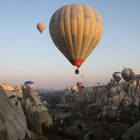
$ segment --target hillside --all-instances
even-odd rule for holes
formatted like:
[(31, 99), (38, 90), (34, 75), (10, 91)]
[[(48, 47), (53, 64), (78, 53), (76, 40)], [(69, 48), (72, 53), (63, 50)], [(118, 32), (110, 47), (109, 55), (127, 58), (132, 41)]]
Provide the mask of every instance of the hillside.
[(67, 91), (69, 90), (55, 91), (49, 91), (40, 93), (41, 99), (35, 92), (29, 93), (25, 90), (18, 88), (12, 88), (8, 85), (4, 86), (5, 85), (1, 86), (0, 93), (0, 140), (67, 140), (93, 140), (91, 139), (100, 140), (132, 140), (130, 139), (139, 140), (140, 138), (140, 100), (140, 79), (136, 79), (128, 82), (124, 82), (117, 84), (112, 81), (106, 85), (97, 86), (93, 87), (85, 87), (77, 92)]

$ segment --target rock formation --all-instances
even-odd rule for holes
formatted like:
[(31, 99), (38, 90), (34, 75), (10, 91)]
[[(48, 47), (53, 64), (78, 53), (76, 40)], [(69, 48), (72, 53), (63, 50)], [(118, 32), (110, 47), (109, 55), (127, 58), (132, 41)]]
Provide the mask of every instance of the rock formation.
[(6, 84), (1, 84), (0, 87), (0, 140), (22, 140), (26, 138), (26, 137), (30, 138), (31, 137), (35, 134), (42, 134), (42, 125), (48, 126), (49, 127), (52, 123), (51, 117), (49, 114), (47, 107), (40, 99), (37, 95), (33, 95), (33, 94), (29, 97), (24, 97), (24, 95), (19, 88), (16, 88), (16, 91), (13, 87)]
[(23, 140), (27, 134), (29, 137), (31, 134), (29, 130), (27, 129), (27, 125), (26, 121), (25, 116), (20, 105), (18, 105), (19, 107), (20, 108), (16, 107), (16, 103), (15, 106), (11, 101), (11, 99), (9, 99), (5, 91), (1, 89), (0, 90), (0, 113), (1, 119), (0, 119), (2, 123), (1, 126), (1, 131), (0, 133), (4, 134), (0, 136), (2, 138), (0, 139), (7, 140)]
[(35, 133), (38, 134), (42, 134), (42, 125), (48, 127), (50, 127), (52, 124), (52, 120), (48, 112), (48, 110), (46, 106), (41, 102), (40, 98), (36, 95), (31, 95), (30, 97), (26, 98), (24, 98), (21, 102), (23, 108), (28, 124), (29, 128)]
[[(113, 79), (106, 85), (102, 85), (94, 87), (86, 87), (82, 89), (75, 93), (70, 93), (70, 91), (62, 93), (60, 91), (60, 96), (63, 100), (54, 101), (56, 104), (56, 109), (53, 103), (53, 109), (57, 112), (55, 113), (53, 112), (54, 117), (53, 121), (50, 115), (46, 102), (41, 100), (41, 98), (34, 92), (30, 92), (23, 87), (18, 89), (18, 87), (14, 88), (6, 84), (1, 84), (0, 87), (0, 140), (24, 140), (25, 138), (30, 140), (47, 139), (46, 137), (41, 136), (41, 137), (35, 135), (42, 135), (43, 132), (42, 128), (44, 128), (46, 136), (48, 131), (55, 136), (51, 138), (49, 134), (48, 139), (50, 140), (53, 138), (57, 139), (61, 139), (60, 135), (66, 139), (84, 139), (82, 140), (98, 139), (107, 140), (111, 139), (118, 140), (118, 139), (129, 140), (133, 139), (135, 140), (139, 140), (140, 138), (139, 132), (140, 124), (140, 79), (135, 79), (128, 82), (124, 82), (117, 84)], [(50, 97), (55, 99), (58, 95), (56, 96)], [(58, 112), (59, 108), (62, 112)], [(58, 113), (60, 115), (55, 115)]]
[(140, 122), (138, 122), (135, 124), (126, 131), (122, 136), (123, 140), (140, 140)]

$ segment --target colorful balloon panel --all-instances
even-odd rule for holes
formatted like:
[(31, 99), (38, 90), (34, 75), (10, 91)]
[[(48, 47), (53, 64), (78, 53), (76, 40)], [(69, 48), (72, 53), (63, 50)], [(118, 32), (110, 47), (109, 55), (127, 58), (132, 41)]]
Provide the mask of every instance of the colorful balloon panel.
[(32, 81), (26, 81), (24, 84), (27, 89), (32, 89), (34, 86), (34, 82)]

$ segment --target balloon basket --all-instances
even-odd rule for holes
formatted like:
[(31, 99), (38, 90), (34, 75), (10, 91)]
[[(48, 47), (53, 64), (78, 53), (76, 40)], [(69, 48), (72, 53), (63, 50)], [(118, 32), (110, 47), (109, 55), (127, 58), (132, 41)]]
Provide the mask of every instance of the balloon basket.
[(75, 74), (79, 74), (79, 69), (76, 69), (75, 72)]

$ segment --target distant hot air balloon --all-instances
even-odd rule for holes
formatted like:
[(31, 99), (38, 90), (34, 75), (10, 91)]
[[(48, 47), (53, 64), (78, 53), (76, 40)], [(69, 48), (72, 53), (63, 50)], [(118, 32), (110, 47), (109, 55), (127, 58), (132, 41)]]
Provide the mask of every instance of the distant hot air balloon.
[(124, 68), (126, 69), (122, 70), (121, 74), (124, 80), (127, 81), (133, 80), (132, 79), (134, 75), (134, 73), (132, 69), (130, 68)]
[(118, 83), (119, 83), (122, 78), (121, 73), (122, 72), (114, 72), (112, 76), (114, 80)]
[(41, 22), (37, 24), (37, 28), (40, 32), (41, 33), (46, 29), (46, 25), (43, 23)]
[(132, 81), (132, 84), (134, 88), (137, 88), (138, 84), (138, 82), (139, 81), (136, 80)]
[(84, 88), (84, 84), (81, 82), (77, 82), (77, 86), (80, 90)]
[(24, 84), (27, 89), (31, 90), (34, 86), (34, 82), (30, 81), (26, 81)]
[(103, 29), (102, 25), (102, 21), (100, 16), (98, 12), (89, 6), (85, 4), (70, 4), (72, 5), (67, 5), (59, 9), (55, 12), (51, 18), (50, 22), (49, 27), (50, 34), (53, 41), (57, 47), (61, 52), (69, 61), (72, 65), (77, 66), (79, 69), (81, 65), (86, 59), (93, 50), (94, 50), (101, 38)]
[(71, 87), (71, 91), (74, 93), (80, 92), (79, 91), (79, 89), (77, 85), (75, 85)]
[(97, 85), (99, 86), (100, 84), (98, 81)]

